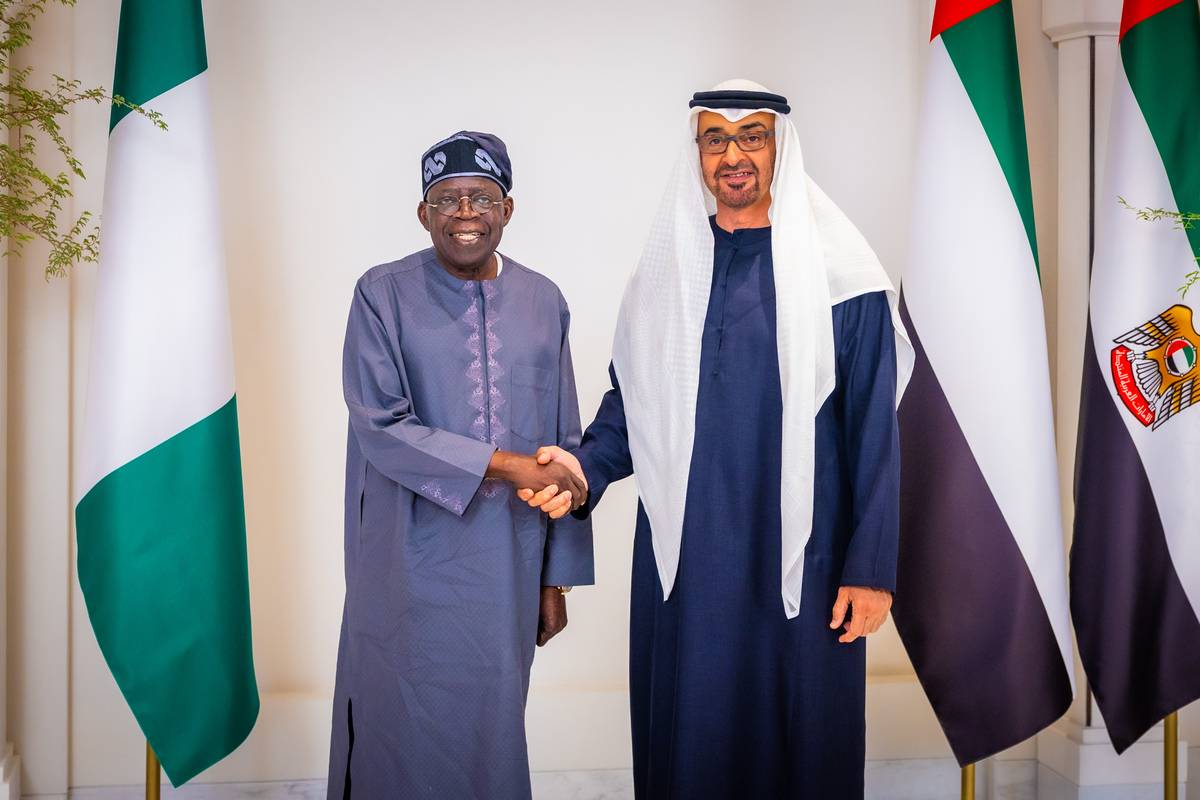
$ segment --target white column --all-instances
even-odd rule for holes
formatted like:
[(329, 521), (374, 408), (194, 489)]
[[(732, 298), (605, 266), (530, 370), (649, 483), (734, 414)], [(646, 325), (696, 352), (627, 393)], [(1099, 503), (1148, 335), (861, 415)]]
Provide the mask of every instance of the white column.
[(8, 453), (8, 541), (7, 566), (9, 613), (5, 632), (8, 647), (7, 706), (8, 734), (20, 752), (22, 792), (66, 796), (68, 775), (68, 672), (70, 551), (69, 506), (69, 437), (70, 347), (69, 286), (64, 279), (44, 280), (45, 248), (29, 246), (24, 257), (11, 259), (9, 267)]
[[(1058, 47), (1058, 229), (1057, 272), (1052, 278), (1056, 303), (1056, 425), (1065, 529), (1069, 539), (1073, 518), (1073, 480), (1084, 341), (1087, 318), (1094, 188), (1101, 184), (1106, 145), (1112, 80), (1117, 61), (1117, 42), (1122, 0), (1043, 0), (1043, 31)], [(1115, 754), (1094, 701), (1089, 709), (1084, 698), (1086, 679), (1076, 658), (1078, 696), (1067, 717), (1038, 736), (1038, 796), (1041, 800), (1161, 797), (1163, 734), (1159, 725), (1120, 757)], [(1180, 797), (1186, 796), (1187, 743), (1180, 743)]]
[(0, 257), (0, 800), (16, 800), (20, 795), (20, 765), (8, 736), (7, 713), (7, 640), (9, 627), (7, 613), (8, 572), (7, 551), (7, 468), (8, 386), (8, 269), (7, 258)]
[[(1093, 164), (1092, 51), (1095, 46), (1096, 61), (1113, 58), (1121, 7), (1121, 0), (1044, 0), (1043, 29), (1058, 48), (1058, 230), (1057, 269), (1052, 278), (1056, 300), (1055, 357), (1056, 425), (1065, 529), (1070, 533), (1073, 516), (1073, 475), (1089, 279), (1091, 210), (1089, 204)], [(1107, 103), (1108, 86), (1094, 86), (1097, 103), (1103, 95)], [(1101, 152), (1094, 153), (1096, 163), (1102, 163)]]

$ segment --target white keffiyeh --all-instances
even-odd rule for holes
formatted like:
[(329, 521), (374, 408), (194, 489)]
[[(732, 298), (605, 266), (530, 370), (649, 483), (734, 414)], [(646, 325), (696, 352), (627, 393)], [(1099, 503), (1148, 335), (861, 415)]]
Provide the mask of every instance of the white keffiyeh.
[[(702, 337), (712, 279), (714, 242), (709, 220), (716, 202), (704, 184), (695, 137), (698, 112), (712, 109), (734, 122), (761, 109), (740, 110), (693, 108), (689, 117), (685, 143), (638, 265), (625, 290), (614, 341), (613, 361), (623, 397), (631, 455), (640, 495), (651, 525), (653, 547), (665, 599), (673, 589), (679, 561), (686, 494), (693, 447)], [(771, 240), (776, 296), (778, 354), (783, 403), (782, 469), (780, 490), (782, 521), (782, 597), (787, 618), (799, 615), (805, 547), (812, 530), (816, 414), (835, 386), (835, 359), (831, 306), (858, 295), (885, 290), (891, 306), (897, 346), (897, 404), (912, 370), (913, 352), (897, 311), (898, 296), (877, 257), (858, 229), (805, 173), (797, 131), (787, 116), (771, 111), (776, 117), (776, 163), (771, 192)], [(722, 83), (717, 89), (766, 90), (748, 81)]]

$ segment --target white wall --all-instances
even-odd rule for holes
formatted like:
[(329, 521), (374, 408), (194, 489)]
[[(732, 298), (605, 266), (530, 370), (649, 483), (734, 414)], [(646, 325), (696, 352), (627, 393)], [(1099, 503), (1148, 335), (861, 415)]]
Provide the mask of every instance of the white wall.
[[(911, 156), (929, 14), (925, 0), (850, 2), (766, 0), (753, 16), (723, 0), (590, 4), (510, 2), (499, 12), (448, 13), (445, 6), (361, 0), (355, 3), (209, 1), (205, 5), (223, 214), (231, 285), (247, 507), (255, 654), (264, 714), (246, 746), (202, 779), (264, 780), (323, 776), (342, 585), (341, 517), (345, 416), (340, 394), (340, 347), (352, 283), (366, 268), (428, 245), (413, 211), (419, 195), (417, 157), (429, 143), (459, 128), (491, 129), (507, 140), (513, 157), (517, 212), (501, 250), (556, 280), (574, 310), (572, 342), (585, 424), (606, 387), (609, 346), (619, 299), (678, 145), (677, 133), (691, 92), (735, 75), (757, 79), (791, 98), (813, 176), (851, 214), (896, 277), (907, 248)], [(67, 432), (82, 420), (95, 269), (82, 267), (69, 282), (43, 284), (27, 263), (11, 281), (13, 310), (11, 350), (10, 431), (10, 548), (10, 733), (26, 761), (26, 792), (139, 782), (143, 752), (139, 733), (104, 665), (90, 629), (69, 558)], [(535, 769), (628, 765), (626, 621), (634, 490), (627, 481), (613, 489), (596, 516), (597, 586), (569, 596), (571, 626), (536, 659), (529, 713), (531, 755)], [(870, 643), (870, 753), (873, 758), (943, 757), (947, 750), (891, 624)], [(1054, 275), (1056, 52), (1040, 31), (1040, 2), (1016, 4), (1043, 274)], [(94, 0), (57, 16), (43, 55), (89, 83), (111, 83), (119, 0)], [(100, 209), (108, 111), (89, 107), (75, 115), (74, 143), (90, 178), (77, 186), (79, 208)], [(50, 638), (34, 640), (31, 630), (46, 623)]]

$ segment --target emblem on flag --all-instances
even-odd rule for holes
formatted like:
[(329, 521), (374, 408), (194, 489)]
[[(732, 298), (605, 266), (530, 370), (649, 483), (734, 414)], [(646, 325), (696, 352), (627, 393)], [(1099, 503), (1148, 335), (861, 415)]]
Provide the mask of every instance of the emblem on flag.
[(1111, 350), (1111, 363), (1114, 385), (1125, 406), (1143, 425), (1156, 429), (1179, 412), (1193, 405), (1197, 399), (1198, 353), (1200, 349), (1200, 334), (1194, 328), (1192, 311), (1188, 306), (1174, 305), (1149, 321), (1113, 340), (1118, 346)]

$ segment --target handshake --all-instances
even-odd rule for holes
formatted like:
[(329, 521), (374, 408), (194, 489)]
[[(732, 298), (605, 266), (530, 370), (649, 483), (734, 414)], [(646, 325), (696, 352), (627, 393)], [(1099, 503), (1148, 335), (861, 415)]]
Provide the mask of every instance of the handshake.
[(488, 477), (498, 478), (513, 484), (520, 499), (548, 514), (551, 519), (557, 519), (583, 505), (587, 501), (588, 487), (579, 462), (573, 455), (557, 446), (544, 446), (532, 456), (498, 450), (493, 456), (487, 472)]

